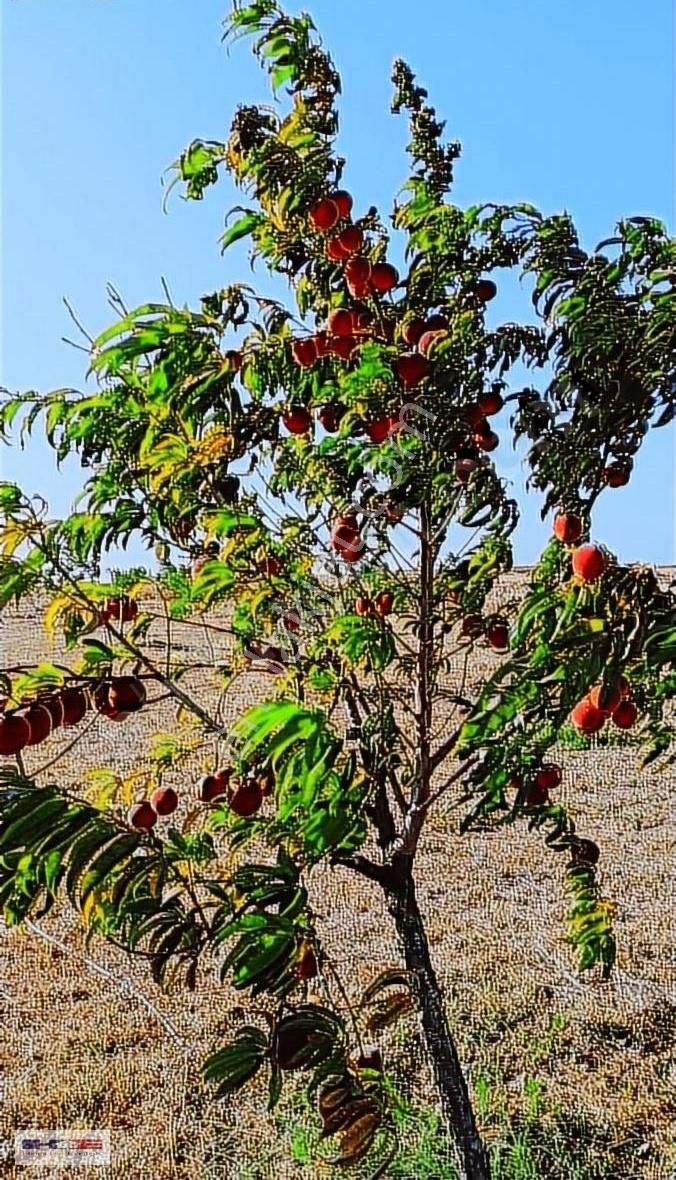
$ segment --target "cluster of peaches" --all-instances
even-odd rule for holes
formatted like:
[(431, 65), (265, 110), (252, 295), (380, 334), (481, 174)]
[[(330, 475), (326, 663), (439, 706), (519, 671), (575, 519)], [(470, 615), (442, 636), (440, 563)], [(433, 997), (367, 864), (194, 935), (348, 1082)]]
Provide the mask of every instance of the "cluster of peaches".
[(590, 735), (601, 730), (609, 718), (618, 729), (631, 729), (639, 716), (636, 704), (630, 698), (630, 685), (623, 675), (609, 693), (603, 699), (601, 686), (595, 687), (574, 707), (570, 715), (571, 723), (583, 734)]
[[(512, 789), (522, 793), (523, 803), (529, 807), (542, 807), (550, 804), (550, 792), (560, 786), (563, 778), (562, 770), (558, 765), (551, 763), (543, 764), (531, 782), (524, 787), (523, 779), (517, 775), (513, 776), (508, 785)], [(598, 847), (592, 840), (576, 836), (570, 846), (571, 859), (574, 864), (582, 866), (592, 866), (598, 863), (600, 852)]]
[[(594, 688), (571, 711), (571, 722), (581, 733), (590, 734), (598, 732), (609, 718), (619, 729), (630, 729), (638, 717), (637, 705), (629, 699), (630, 687), (625, 677), (621, 677), (616, 685), (607, 695), (601, 708), (601, 687)], [(606, 569), (607, 559), (604, 551), (596, 545), (586, 544), (574, 549), (572, 556), (573, 573), (585, 583), (596, 581)], [(554, 522), (554, 534), (562, 543), (573, 544), (580, 539), (582, 531), (582, 524), (579, 517), (572, 513), (558, 514)]]
[(122, 721), (144, 706), (146, 699), (146, 687), (136, 676), (117, 676), (98, 684), (91, 693), (86, 687), (65, 687), (51, 694), (42, 696), (16, 709), (0, 714), (0, 755), (17, 756), (24, 748), (41, 744), (58, 728), (70, 728), (80, 723), (92, 705), (96, 711), (111, 720)]
[(138, 616), (138, 602), (126, 595), (120, 595), (106, 600), (102, 608), (99, 612), (97, 622), (100, 627), (110, 621), (117, 622), (131, 622)]
[(365, 553), (365, 545), (356, 513), (340, 514), (332, 524), (329, 543), (332, 550), (344, 561), (349, 564), (353, 564), (362, 558)]
[[(484, 637), (492, 649), (498, 652), (506, 652), (509, 647), (509, 624), (500, 617), (487, 622), (478, 614), (471, 613), (464, 616), (461, 626), (461, 635), (473, 639)], [(451, 596), (452, 600), (457, 596), (452, 592)]]
[[(272, 794), (275, 783), (274, 773), (270, 768), (237, 780), (234, 768), (226, 767), (204, 777), (199, 785), (198, 796), (201, 802), (206, 803), (223, 800), (234, 814), (242, 818), (251, 817), (259, 811), (265, 798)], [(148, 831), (156, 824), (158, 817), (173, 814), (178, 804), (178, 796), (171, 787), (160, 787), (155, 790), (149, 799), (138, 802), (129, 810), (128, 823), (136, 829)]]
[[(348, 293), (356, 301), (389, 293), (400, 282), (396, 268), (387, 262), (372, 262), (362, 251), (365, 243), (363, 230), (349, 221), (354, 201), (349, 193), (340, 191), (320, 199), (310, 211), (308, 220), (313, 230), (327, 235), (325, 250), (329, 260), (342, 264)], [(293, 341), (292, 355), (299, 366), (309, 368), (328, 354), (348, 361), (357, 347), (363, 340), (380, 338), (390, 344), (394, 339), (395, 327), (393, 320), (380, 314), (376, 317), (363, 303), (357, 302), (353, 308), (339, 308), (330, 313), (324, 328), (315, 334)], [(449, 325), (445, 316), (439, 314), (410, 320), (401, 327), (401, 339), (406, 348), (394, 361), (394, 372), (405, 390), (414, 389), (429, 373), (429, 355), (440, 335), (448, 331)], [(469, 426), (476, 431), (475, 440), (480, 449), (491, 450), (498, 445), (498, 438), (486, 424), (486, 414), (499, 412), (503, 401), (495, 395), (487, 395), (495, 409), (468, 406)], [(289, 407), (283, 416), (283, 423), (291, 434), (305, 434), (312, 428), (312, 416), (305, 406)], [(382, 418), (366, 424), (366, 434), (372, 442), (381, 443), (399, 428), (401, 420), (397, 416)], [(318, 419), (327, 432), (336, 433), (345, 407), (328, 405), (320, 410)], [(475, 286), (475, 293), (480, 302), (486, 302), (496, 295), (496, 286), (490, 279), (481, 279)]]
[(384, 590), (379, 592), (373, 599), (368, 596), (359, 596), (355, 602), (355, 613), (362, 617), (371, 617), (386, 618), (392, 613), (394, 606), (394, 596), (392, 592)]
[[(607, 564), (607, 558), (602, 548), (589, 542), (575, 548), (572, 554), (572, 565), (573, 573), (585, 583), (590, 583), (597, 580), (605, 571)], [(583, 528), (581, 518), (574, 513), (559, 513), (554, 520), (553, 530), (556, 538), (561, 542), (567, 545), (575, 545), (582, 535)]]

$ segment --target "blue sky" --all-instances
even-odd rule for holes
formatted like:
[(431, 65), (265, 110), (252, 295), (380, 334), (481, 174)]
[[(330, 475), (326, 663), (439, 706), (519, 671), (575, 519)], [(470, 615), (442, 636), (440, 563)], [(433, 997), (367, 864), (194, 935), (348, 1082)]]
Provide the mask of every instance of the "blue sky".
[[(227, 54), (219, 39), (228, 0), (3, 0), (3, 63), (2, 338), (0, 382), (13, 389), (83, 387), (86, 357), (60, 340), (75, 333), (61, 299), (66, 296), (93, 335), (112, 321), (105, 284), (112, 281), (129, 305), (162, 298), (161, 277), (167, 278), (175, 302), (195, 304), (200, 295), (229, 282), (251, 278), (245, 248), (237, 246), (221, 258), (217, 243), (227, 209), (239, 199), (226, 179), (198, 205), (173, 197), (163, 214), (161, 174), (192, 137), (224, 138), (236, 103), (271, 99), (265, 78), (242, 42)], [(673, 14), (670, 0), (592, 0), (474, 0), (473, 4), (441, 0), (307, 0), (343, 75), (341, 151), (349, 158), (344, 180), (362, 209), (373, 203), (386, 211), (406, 174), (405, 123), (389, 115), (391, 60), (406, 57), (463, 149), (452, 200), (462, 203), (530, 200), (546, 213), (566, 209), (574, 215), (586, 248), (608, 235), (621, 215), (654, 214), (673, 226)], [(595, 512), (594, 533), (624, 559), (674, 563), (674, 432), (668, 427), (648, 437), (629, 488), (606, 492)], [(71, 463), (59, 474), (44, 443), (0, 453), (1, 475), (47, 495), (55, 512), (64, 514), (79, 486), (79, 470)], [(518, 562), (535, 561), (547, 533), (535, 500), (526, 505), (515, 545)], [(527, 297), (512, 283), (504, 285), (493, 314), (503, 320), (531, 315)], [(520, 496), (519, 464), (507, 459)]]

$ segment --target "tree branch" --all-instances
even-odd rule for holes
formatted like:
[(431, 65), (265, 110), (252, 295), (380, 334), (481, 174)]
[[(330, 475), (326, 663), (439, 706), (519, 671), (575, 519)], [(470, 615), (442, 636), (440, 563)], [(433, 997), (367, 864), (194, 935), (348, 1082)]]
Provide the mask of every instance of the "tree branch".
[(392, 882), (392, 871), (389, 865), (380, 865), (359, 854), (349, 857), (336, 856), (331, 858), (331, 864), (345, 867), (362, 876), (377, 883), (384, 888), (388, 888)]
[(430, 749), (430, 737), (432, 725), (432, 670), (434, 655), (434, 635), (433, 604), (435, 551), (431, 536), (430, 505), (427, 497), (420, 506), (420, 532), (421, 536), (420, 559), (420, 622), (416, 700), (418, 751), (416, 774), (400, 852), (413, 857), (425, 815), (422, 805), (429, 798), (432, 769)]
[[(192, 713), (200, 719), (210, 730), (220, 734), (225, 732), (216, 720), (168, 677), (162, 673), (152, 661), (116, 627), (108, 620), (108, 627), (111, 633), (154, 677), (162, 685)], [(45, 545), (38, 542), (37, 547), (43, 552), (54, 568), (68, 583), (81, 601), (92, 611), (96, 611), (96, 605), (82, 590), (77, 581), (54, 556)]]

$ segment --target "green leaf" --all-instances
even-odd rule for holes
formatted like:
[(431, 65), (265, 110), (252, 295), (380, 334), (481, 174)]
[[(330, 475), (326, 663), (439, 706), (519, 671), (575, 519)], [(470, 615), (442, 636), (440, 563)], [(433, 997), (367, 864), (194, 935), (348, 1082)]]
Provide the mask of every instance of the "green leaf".
[(10, 822), (0, 828), (0, 849), (29, 847), (50, 828), (56, 818), (64, 812), (64, 801), (50, 792), (35, 791), (26, 808), (17, 808), (19, 815), (12, 819), (10, 810)]
[(217, 559), (206, 563), (202, 568), (192, 585), (191, 597), (194, 602), (206, 606), (210, 606), (225, 595), (230, 592), (235, 583), (235, 576), (227, 564)]
[(264, 223), (264, 217), (260, 214), (253, 211), (248, 211), (244, 216), (240, 218), (232, 225), (228, 228), (221, 238), (221, 249), (223, 253), (231, 245), (237, 241), (249, 236), (258, 226)]
[(86, 662), (87, 668), (95, 668), (98, 666), (112, 664), (116, 657), (116, 653), (107, 645), (98, 640), (91, 638), (86, 638), (81, 640), (81, 645), (83, 649), (83, 658)]
[(259, 527), (260, 522), (252, 515), (248, 513), (238, 513), (227, 509), (214, 513), (206, 514), (202, 522), (209, 538), (214, 537), (226, 537), (237, 531), (250, 531)]
[(139, 836), (128, 834), (117, 834), (105, 845), (91, 862), (80, 883), (79, 896), (79, 903), (82, 908), (91, 892), (101, 886), (112, 870), (129, 859), (138, 847), (140, 840)]
[(261, 1031), (248, 1025), (242, 1029), (230, 1045), (209, 1056), (204, 1063), (202, 1071), (205, 1081), (217, 1083), (216, 1097), (222, 1098), (238, 1090), (255, 1075), (265, 1060), (268, 1050), (268, 1040)]

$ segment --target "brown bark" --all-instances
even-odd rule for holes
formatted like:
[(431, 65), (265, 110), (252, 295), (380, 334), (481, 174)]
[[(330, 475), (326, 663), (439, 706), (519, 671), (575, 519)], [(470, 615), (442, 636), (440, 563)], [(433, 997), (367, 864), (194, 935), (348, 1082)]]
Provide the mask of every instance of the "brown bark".
[(468, 1088), (447, 1018), (440, 986), (431, 960), (428, 942), (412, 876), (409, 870), (396, 886), (388, 890), (389, 904), (401, 943), (420, 1015), (425, 1043), (441, 1099), (443, 1115), (455, 1141), (465, 1180), (490, 1180), (490, 1166), (487, 1151), (478, 1130)]

